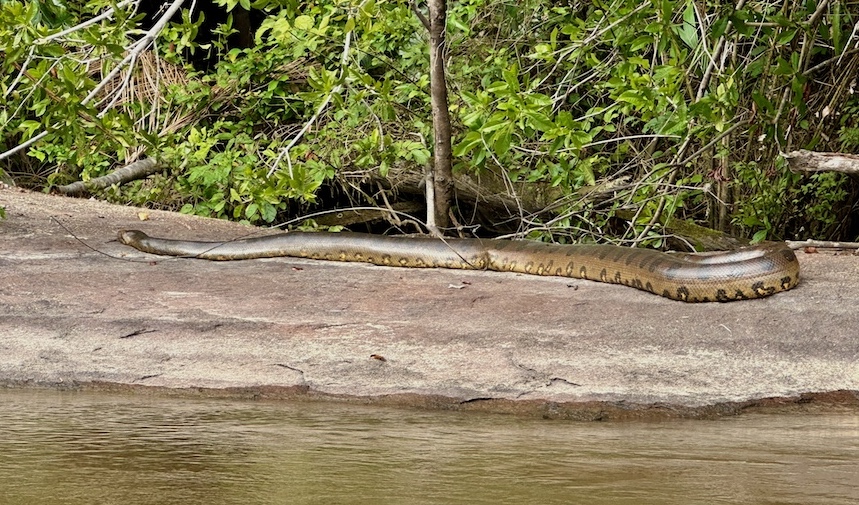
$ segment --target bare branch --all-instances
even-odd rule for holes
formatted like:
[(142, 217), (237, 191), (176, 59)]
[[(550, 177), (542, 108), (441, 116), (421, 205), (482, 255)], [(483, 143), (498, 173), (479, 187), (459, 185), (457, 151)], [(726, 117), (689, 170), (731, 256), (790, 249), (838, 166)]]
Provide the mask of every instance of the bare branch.
[(34, 46), (39, 45), (43, 45), (54, 40), (75, 32), (106, 19), (112, 18), (115, 11), (115, 9), (121, 9), (133, 3), (139, 2), (139, 0), (125, 0), (116, 4), (115, 7), (110, 7), (100, 14), (88, 20), (69, 28), (42, 38), (38, 39), (33, 42)]
[(158, 172), (165, 168), (154, 158), (147, 158), (118, 169), (110, 174), (84, 182), (80, 181), (68, 185), (56, 187), (58, 191), (63, 194), (72, 196), (81, 194), (90, 191), (104, 189), (114, 184), (120, 185), (134, 180), (141, 179)]
[(859, 249), (859, 242), (848, 242), (824, 241), (808, 239), (804, 241), (785, 241), (791, 249), (801, 249), (807, 247), (812, 247), (826, 249)]
[(426, 16), (419, 9), (415, 1), (410, 1), (410, 5), (413, 11), (427, 31), (431, 30), (430, 29), (430, 23)]
[(119, 72), (127, 65), (136, 60), (140, 53), (149, 47), (154, 41), (157, 36), (164, 28), (172, 17), (181, 7), (185, 0), (174, 0), (164, 14), (153, 27), (148, 30), (144, 36), (129, 47), (129, 52), (126, 56), (111, 72), (107, 74), (97, 86), (82, 100), (82, 104), (86, 104), (98, 95), (104, 87), (108, 85)]
[(809, 172), (838, 172), (850, 174), (859, 174), (859, 155), (852, 154), (825, 152), (816, 152), (805, 150), (799, 150), (781, 154), (787, 161), (791, 171), (796, 173)]

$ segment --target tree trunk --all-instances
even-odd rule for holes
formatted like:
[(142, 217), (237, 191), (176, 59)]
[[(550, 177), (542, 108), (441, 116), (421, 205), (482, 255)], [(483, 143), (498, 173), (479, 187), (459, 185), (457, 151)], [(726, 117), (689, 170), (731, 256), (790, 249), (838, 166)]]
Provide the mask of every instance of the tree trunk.
[(444, 63), (446, 51), (445, 41), (446, 25), (446, 0), (428, 0), (429, 18), (431, 96), (434, 138), (434, 149), (433, 166), (428, 175), (427, 185), (428, 205), (428, 222), (441, 232), (450, 227), (450, 209), (453, 198), (454, 181), (452, 175), (451, 131)]

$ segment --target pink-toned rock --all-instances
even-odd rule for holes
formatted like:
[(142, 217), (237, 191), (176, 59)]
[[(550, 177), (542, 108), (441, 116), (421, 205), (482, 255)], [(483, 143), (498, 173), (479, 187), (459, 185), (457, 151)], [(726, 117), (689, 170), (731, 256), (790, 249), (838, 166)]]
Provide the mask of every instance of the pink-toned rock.
[(143, 222), (135, 208), (0, 188), (0, 206), (6, 207), (7, 219), (0, 222), (0, 382), (10, 385), (51, 386), (157, 386), (162, 391), (196, 390), (265, 397), (324, 397), (432, 407), (527, 412), (554, 417), (609, 418), (654, 413), (665, 416), (733, 412), (767, 397), (790, 397), (808, 403), (800, 394), (842, 392), (820, 398), (848, 398), (835, 403), (855, 405), (859, 383), (859, 256), (798, 253), (802, 268), (800, 287), (769, 298), (724, 304), (682, 304), (628, 288), (585, 281), (488, 272), (403, 269), (287, 258), (226, 262), (154, 257), (116, 243), (116, 231), (135, 227), (155, 236), (217, 240), (243, 237), (261, 230), (225, 222), (151, 210)]

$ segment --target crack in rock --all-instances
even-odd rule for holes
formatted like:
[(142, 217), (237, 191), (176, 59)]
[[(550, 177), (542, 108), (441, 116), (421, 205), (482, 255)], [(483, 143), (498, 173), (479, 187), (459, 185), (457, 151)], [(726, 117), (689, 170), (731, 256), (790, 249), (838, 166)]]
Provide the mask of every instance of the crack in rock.
[(305, 375), (304, 371), (298, 368), (289, 365), (284, 363), (274, 363), (275, 366), (281, 367), (298, 373), (300, 376), (301, 385), (306, 385)]

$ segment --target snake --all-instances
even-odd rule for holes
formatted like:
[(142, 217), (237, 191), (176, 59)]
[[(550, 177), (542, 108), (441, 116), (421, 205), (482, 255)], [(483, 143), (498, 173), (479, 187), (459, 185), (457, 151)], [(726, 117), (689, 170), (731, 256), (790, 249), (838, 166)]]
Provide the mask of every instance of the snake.
[(723, 302), (766, 297), (795, 287), (799, 281), (799, 264), (793, 251), (783, 242), (771, 242), (713, 254), (669, 253), (648, 249), (599, 244), (557, 244), (523, 240), (497, 240), (470, 238), (397, 237), (348, 232), (322, 233), (293, 231), (232, 241), (194, 241), (154, 238), (139, 230), (119, 231), (119, 242), (146, 253), (220, 261), (280, 257), (292, 257), (334, 261), (363, 262), (384, 266), (415, 268), (438, 268), (497, 271), (547, 276), (560, 276), (623, 285), (684, 302)]

